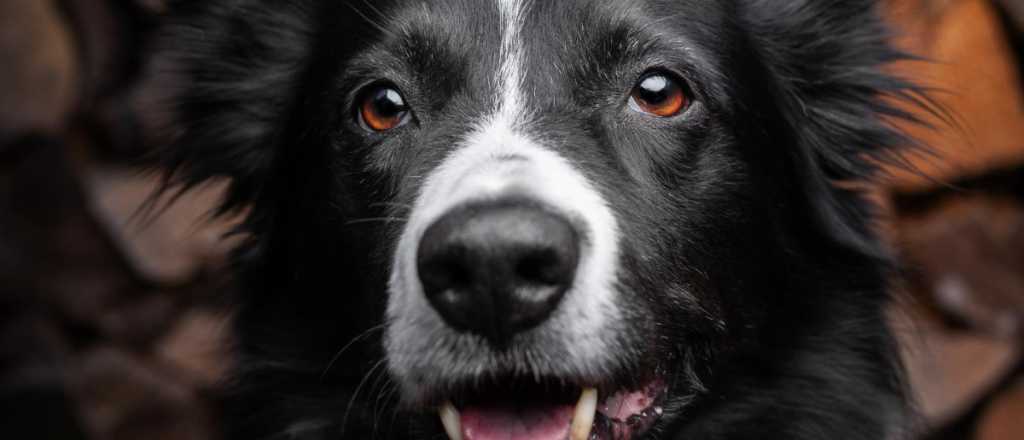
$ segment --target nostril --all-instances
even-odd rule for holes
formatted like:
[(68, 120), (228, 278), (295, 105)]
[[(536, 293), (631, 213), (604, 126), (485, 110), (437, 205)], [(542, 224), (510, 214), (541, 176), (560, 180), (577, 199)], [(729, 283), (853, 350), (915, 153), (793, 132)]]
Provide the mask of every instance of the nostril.
[(574, 227), (563, 217), (529, 203), (505, 201), (501, 203), (493, 203), (464, 206), (445, 214), (425, 231), (418, 250), (417, 266), (424, 293), (432, 306), (450, 326), (458, 330), (478, 333), (493, 339), (503, 340), (516, 333), (532, 328), (548, 318), (572, 283), (578, 261), (578, 237)]
[(458, 290), (469, 288), (473, 277), (470, 272), (471, 268), (467, 264), (467, 259), (460, 255), (465, 254), (457, 249), (450, 249), (435, 257), (421, 263), (419, 270), (421, 281), (425, 286), (435, 286), (448, 290)]
[(567, 260), (573, 259), (572, 268), (575, 268), (575, 251), (571, 251), (573, 255), (567, 255), (570, 251), (566, 249), (558, 249), (554, 247), (544, 247), (525, 254), (516, 265), (516, 273), (523, 283), (541, 285), (561, 285), (571, 281), (570, 265)]

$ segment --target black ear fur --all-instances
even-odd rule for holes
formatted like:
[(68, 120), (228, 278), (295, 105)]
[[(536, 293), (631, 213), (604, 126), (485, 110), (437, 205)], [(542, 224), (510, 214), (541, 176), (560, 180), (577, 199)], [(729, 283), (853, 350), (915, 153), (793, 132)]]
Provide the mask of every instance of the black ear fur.
[(173, 14), (166, 26), (160, 48), (167, 70), (157, 73), (165, 78), (158, 86), (175, 88), (169, 93), (170, 121), (175, 132), (170, 133), (169, 147), (159, 152), (158, 159), (167, 171), (164, 189), (177, 187), (185, 190), (213, 178), (224, 177), (229, 179), (229, 187), (218, 214), (242, 208), (256, 198), (269, 178), (271, 162), (282, 141), (308, 61), (314, 30), (314, 2), (299, 0), (176, 0), (169, 5)]
[(826, 235), (841, 247), (871, 258), (886, 260), (888, 252), (882, 248), (865, 222), (870, 217), (867, 204), (856, 190), (840, 187), (837, 183), (862, 182), (875, 177), (883, 163), (907, 166), (901, 152), (918, 147), (917, 143), (892, 123), (899, 121), (922, 123), (907, 109), (915, 106), (941, 114), (925, 95), (923, 89), (886, 71), (890, 63), (914, 58), (891, 46), (892, 34), (882, 20), (879, 2), (874, 0), (745, 0), (744, 25), (753, 41), (750, 46), (759, 53), (777, 94), (773, 98), (782, 111), (774, 116), (789, 134), (782, 140), (789, 143), (791, 160), (812, 216)]

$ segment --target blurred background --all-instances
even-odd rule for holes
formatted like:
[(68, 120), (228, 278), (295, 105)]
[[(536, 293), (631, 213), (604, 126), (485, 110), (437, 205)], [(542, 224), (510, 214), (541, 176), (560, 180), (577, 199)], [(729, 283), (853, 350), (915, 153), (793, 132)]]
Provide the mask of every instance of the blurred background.
[[(224, 294), (231, 287), (224, 271), (231, 242), (220, 238), (234, 220), (206, 218), (221, 189), (215, 184), (173, 202), (164, 214), (146, 222), (133, 215), (159, 182), (158, 177), (142, 172), (161, 116), (152, 103), (162, 87), (149, 79), (148, 47), (165, 9), (165, 0), (0, 0), (0, 427), (12, 438), (116, 440), (217, 440), (217, 385), (232, 362), (226, 352), (231, 311)], [(901, 300), (892, 310), (892, 324), (903, 341), (912, 382), (926, 428), (921, 440), (1024, 440), (1024, 162), (1024, 96), (1022, 92), (1024, 0), (888, 0), (886, 9), (904, 48), (934, 61), (893, 65), (898, 72), (939, 90), (933, 97), (956, 115), (956, 122), (931, 131), (909, 128), (935, 149), (936, 156), (910, 159), (927, 176), (895, 170), (873, 192), (887, 215), (880, 226), (907, 270), (897, 287)]]

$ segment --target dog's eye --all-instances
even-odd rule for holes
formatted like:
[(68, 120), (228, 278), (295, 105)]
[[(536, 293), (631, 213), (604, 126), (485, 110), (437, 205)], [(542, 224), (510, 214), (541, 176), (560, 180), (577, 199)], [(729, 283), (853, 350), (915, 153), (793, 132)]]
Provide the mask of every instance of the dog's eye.
[(671, 117), (677, 115), (689, 106), (690, 100), (684, 87), (677, 78), (661, 72), (653, 72), (642, 77), (633, 88), (629, 101), (630, 107), (637, 111), (660, 117)]
[(401, 126), (408, 120), (409, 109), (402, 94), (392, 86), (383, 85), (370, 88), (362, 95), (357, 114), (363, 126), (370, 130), (377, 132), (384, 132)]

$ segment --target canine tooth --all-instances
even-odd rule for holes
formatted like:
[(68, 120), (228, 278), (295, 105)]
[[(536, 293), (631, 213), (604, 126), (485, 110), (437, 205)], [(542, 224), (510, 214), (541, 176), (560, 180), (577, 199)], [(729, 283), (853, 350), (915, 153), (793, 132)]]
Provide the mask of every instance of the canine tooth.
[(590, 435), (593, 425), (598, 402), (598, 391), (594, 388), (588, 388), (583, 390), (575, 409), (570, 431), (570, 440), (587, 440)]
[(460, 415), (458, 411), (451, 402), (446, 403), (440, 408), (439, 413), (442, 424), (450, 440), (463, 440)]

